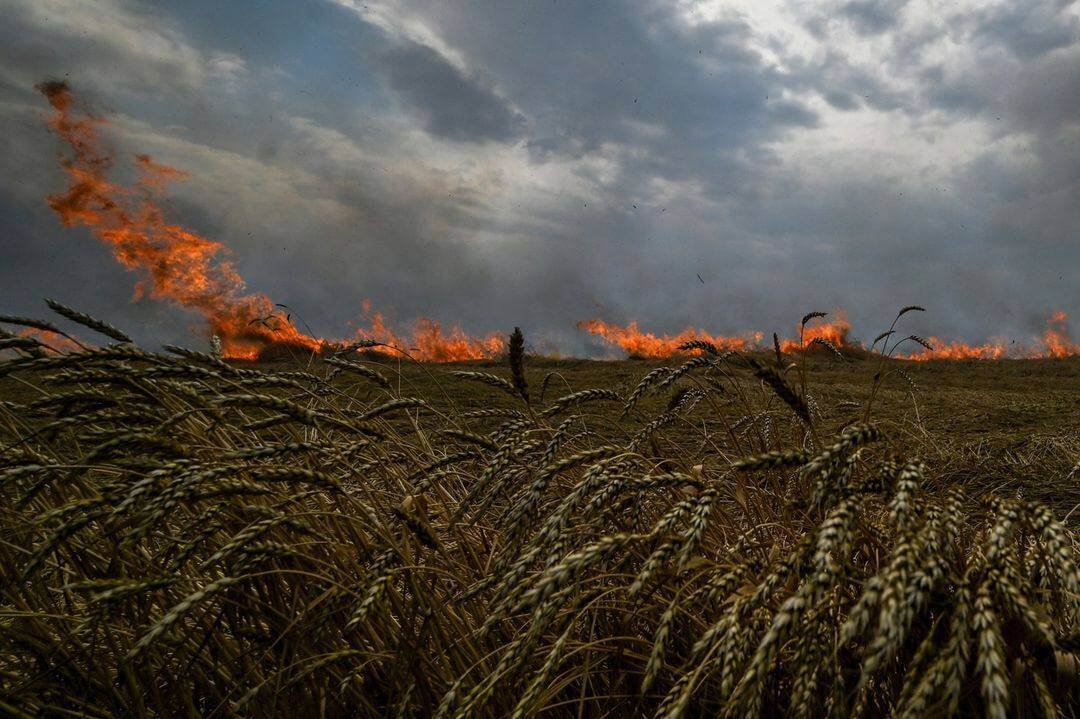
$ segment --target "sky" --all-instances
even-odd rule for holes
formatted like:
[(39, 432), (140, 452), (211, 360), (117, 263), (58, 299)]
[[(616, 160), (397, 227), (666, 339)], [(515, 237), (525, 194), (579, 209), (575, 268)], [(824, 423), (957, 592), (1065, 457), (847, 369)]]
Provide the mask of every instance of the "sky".
[(804, 312), (844, 308), (857, 337), (872, 338), (906, 304), (926, 306), (905, 328), (924, 334), (978, 341), (1038, 336), (1053, 309), (1080, 315), (1080, 4), (1058, 0), (987, 2), (923, 0), (581, 1), (186, 0), (182, 3), (127, 0), (2, 0), (0, 32), (0, 313), (43, 315), (42, 297), (51, 297), (123, 327), (143, 343), (182, 342), (200, 333), (196, 316), (166, 303), (132, 299), (135, 281), (85, 229), (62, 229), (44, 197), (67, 186), (57, 158), (64, 148), (43, 122), (49, 109), (34, 85), (59, 78), (109, 123), (102, 130), (120, 158), (143, 152), (190, 175), (169, 190), (170, 217), (227, 245), (250, 290), (268, 293), (321, 335), (341, 337), (363, 320), (363, 300), (403, 325), (422, 315), (478, 334), (521, 326), (536, 348), (595, 355), (603, 343), (575, 328), (578, 320), (598, 318), (667, 333), (693, 326), (728, 335), (755, 330), (790, 334)]

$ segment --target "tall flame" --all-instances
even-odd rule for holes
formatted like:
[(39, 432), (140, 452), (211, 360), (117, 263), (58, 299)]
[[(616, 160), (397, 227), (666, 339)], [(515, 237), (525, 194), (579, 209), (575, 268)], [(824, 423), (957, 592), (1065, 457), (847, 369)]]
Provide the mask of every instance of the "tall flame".
[[(72, 154), (61, 161), (70, 181), (66, 192), (47, 197), (65, 227), (83, 226), (110, 248), (120, 264), (139, 274), (135, 296), (168, 301), (199, 313), (210, 331), (221, 338), (226, 357), (254, 359), (284, 348), (318, 351), (351, 342), (315, 337), (298, 329), (288, 314), (277, 311), (274, 302), (264, 293), (245, 293), (243, 279), (227, 256), (226, 246), (168, 221), (160, 203), (170, 183), (187, 179), (185, 172), (155, 162), (149, 155), (135, 155), (136, 181), (128, 187), (107, 179), (115, 160), (100, 141), (99, 128), (107, 122), (80, 107), (66, 83), (48, 82), (37, 86), (55, 112), (46, 122), (69, 146)], [(369, 339), (409, 351), (420, 360), (451, 361), (492, 357), (504, 349), (501, 336), (472, 337), (457, 327), (444, 331), (438, 323), (425, 318), (417, 319), (406, 336), (396, 333), (366, 300), (363, 306), (368, 326), (356, 330), (354, 339)], [(662, 358), (679, 353), (679, 346), (691, 340), (706, 340), (722, 350), (753, 350), (761, 347), (762, 332), (734, 336), (715, 335), (692, 327), (670, 336), (641, 331), (635, 321), (623, 327), (596, 319), (579, 322), (578, 327), (635, 357)], [(1070, 357), (1080, 355), (1080, 346), (1069, 338), (1066, 313), (1054, 311), (1042, 338), (1032, 346), (1018, 347), (999, 341), (976, 346), (930, 337), (932, 348), (901, 356), (910, 360), (956, 359), (996, 359), (1004, 357)], [(802, 329), (800, 339), (786, 339), (780, 344), (783, 352), (808, 351), (818, 338), (841, 350), (862, 350), (849, 340), (850, 325), (841, 312), (836, 320), (816, 323)]]
[[(315, 352), (341, 342), (314, 337), (299, 330), (286, 313), (283, 317), (267, 294), (244, 292), (244, 281), (227, 256), (227, 247), (168, 221), (159, 201), (171, 182), (187, 179), (185, 172), (157, 163), (147, 155), (135, 156), (138, 178), (132, 186), (117, 185), (107, 178), (115, 160), (101, 142), (98, 128), (107, 122), (80, 107), (68, 86), (62, 82), (48, 82), (37, 86), (55, 111), (47, 123), (69, 146), (72, 154), (61, 161), (69, 177), (68, 189), (47, 199), (65, 227), (83, 226), (111, 249), (116, 259), (125, 267), (140, 274), (135, 296), (169, 301), (201, 314), (211, 332), (221, 337), (225, 356), (255, 359), (269, 347), (291, 347)], [(404, 339), (388, 329), (381, 316), (375, 315), (371, 329), (359, 329), (356, 336), (411, 349), (420, 360), (447, 361), (493, 357), (503, 345), (498, 335), (475, 339), (456, 327), (445, 334), (438, 323), (422, 318), (416, 322), (410, 337)]]
[(1065, 312), (1060, 310), (1054, 312), (1049, 320), (1043, 337), (1043, 341), (1048, 357), (1061, 358), (1080, 355), (1080, 343), (1075, 343), (1070, 340), (1068, 329), (1068, 318)]

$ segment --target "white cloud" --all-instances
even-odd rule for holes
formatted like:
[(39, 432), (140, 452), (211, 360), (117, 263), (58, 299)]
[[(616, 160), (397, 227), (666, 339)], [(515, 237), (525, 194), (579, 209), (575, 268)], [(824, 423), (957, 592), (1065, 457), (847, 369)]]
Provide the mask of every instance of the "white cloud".
[(448, 62), (463, 73), (468, 74), (470, 70), (463, 54), (444, 41), (437, 29), (421, 13), (413, 12), (405, 4), (386, 0), (330, 0), (331, 2), (354, 12), (366, 22), (378, 27), (391, 36), (405, 39), (414, 43), (433, 49)]
[(231, 53), (215, 53), (209, 59), (206, 64), (208, 75), (230, 90), (235, 91), (248, 75), (247, 63), (243, 58)]
[[(138, 10), (133, 6), (118, 0), (101, 0), (91, 3), (74, 0), (13, 0), (5, 11), (6, 19), (12, 29), (21, 27), (21, 31), (9, 35), (19, 53), (13, 58), (15, 65), (5, 62), (9, 77), (14, 74), (18, 81), (25, 81), (24, 74), (46, 71), (39, 65), (47, 64), (55, 71), (77, 72), (101, 88), (147, 87), (161, 82), (170, 87), (198, 87), (207, 74), (206, 60), (160, 15)], [(71, 59), (84, 55), (78, 65), (71, 65)]]

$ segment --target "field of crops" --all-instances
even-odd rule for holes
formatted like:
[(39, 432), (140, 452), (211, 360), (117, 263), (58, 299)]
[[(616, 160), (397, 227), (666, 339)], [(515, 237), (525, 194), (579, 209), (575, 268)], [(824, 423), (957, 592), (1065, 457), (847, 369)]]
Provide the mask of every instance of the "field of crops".
[(152, 352), (136, 348), (121, 331), (68, 310), (65, 316), (103, 334), (100, 346), (58, 355), (11, 334), (0, 371), (0, 713), (13, 716), (659, 716), (1074, 716), (1080, 694), (1080, 578), (1075, 559), (1080, 488), (1080, 359), (911, 363), (813, 353), (724, 353), (701, 341), (670, 362), (550, 360), (528, 356), (519, 335), (510, 336), (506, 360), (449, 365), (420, 364), (376, 348), (254, 365), (178, 348)]

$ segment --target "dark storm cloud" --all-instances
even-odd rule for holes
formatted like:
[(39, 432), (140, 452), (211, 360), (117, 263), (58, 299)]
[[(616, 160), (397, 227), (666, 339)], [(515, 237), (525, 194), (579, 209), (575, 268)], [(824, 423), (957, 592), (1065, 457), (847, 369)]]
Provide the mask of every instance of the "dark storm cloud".
[(832, 90), (825, 93), (824, 97), (827, 102), (833, 107), (840, 110), (855, 110), (858, 106), (858, 102), (855, 96), (848, 92)]
[[(101, 133), (116, 155), (116, 180), (131, 176), (131, 155), (143, 151), (189, 172), (193, 181), (173, 186), (168, 208), (172, 217), (195, 231), (225, 242), (251, 291), (265, 291), (277, 300), (300, 306), (319, 331), (331, 334), (348, 331), (344, 322), (357, 318), (364, 298), (381, 298), (380, 307), (407, 319), (438, 309), (439, 298), (455, 294), (461, 285), (484, 288), (485, 263), (459, 260), (465, 252), (444, 227), (455, 222), (458, 204), (447, 203), (443, 186), (457, 189), (447, 177), (410, 180), (385, 172), (389, 160), (354, 163), (347, 174), (333, 160), (334, 148), (311, 146), (303, 127), (287, 121), (289, 110), (318, 116), (345, 94), (340, 87), (315, 109), (304, 95), (314, 85), (309, 77), (294, 96), (273, 102), (248, 88), (254, 83), (283, 84), (250, 74), (242, 58), (188, 44), (176, 24), (146, 9), (105, 2), (92, 7), (75, 3), (47, 2), (16, 6), (3, 30), (3, 83), (0, 87), (0, 153), (2, 157), (0, 223), (10, 261), (0, 265), (5, 311), (41, 313), (41, 296), (51, 296), (129, 327), (142, 341), (159, 342), (188, 338), (195, 319), (161, 302), (132, 302), (136, 275), (126, 271), (83, 229), (62, 229), (44, 197), (62, 190), (68, 180), (56, 161), (62, 145), (45, 128), (46, 105), (32, 87), (44, 77), (67, 77), (92, 110), (109, 118)], [(357, 136), (379, 145), (377, 127)], [(424, 276), (409, 293), (400, 290)], [(141, 66), (148, 53), (154, 62)]]
[(111, 121), (108, 137), (123, 158), (144, 151), (191, 172), (192, 180), (174, 187), (169, 209), (178, 220), (228, 245), (249, 286), (288, 304), (323, 334), (341, 333), (365, 297), (398, 320), (426, 314), (479, 331), (519, 325), (574, 352), (588, 346), (573, 321), (597, 315), (667, 332), (692, 324), (719, 331), (786, 329), (808, 309), (847, 307), (859, 334), (870, 337), (896, 307), (916, 301), (933, 309), (915, 330), (970, 337), (1037, 331), (1047, 309), (1080, 310), (1074, 266), (1080, 265), (1076, 207), (1080, 204), (1080, 54), (1075, 6), (1054, 2), (1012, 2), (934, 12), (927, 2), (776, 3), (772, 16), (664, 2), (451, 3), (417, 0), (319, 3), (302, 17), (290, 3), (18, 0), (0, 30), (0, 229), (17, 249), (0, 269), (6, 310), (29, 312), (48, 293), (137, 329), (150, 341), (181, 339), (192, 318), (155, 302), (129, 303), (133, 280), (83, 231), (61, 230), (42, 198), (66, 181), (55, 165), (58, 142), (43, 130), (33, 84), (48, 76), (65, 77)]
[(709, 165), (731, 170), (730, 162), (743, 162), (742, 153), (783, 132), (785, 126), (813, 124), (815, 114), (798, 99), (784, 97), (786, 79), (763, 62), (758, 52), (747, 46), (749, 27), (737, 16), (690, 27), (660, 7), (642, 1), (613, 4), (567, 3), (556, 5), (489, 2), (456, 7), (439, 3), (414, 3), (415, 12), (432, 17), (432, 23), (467, 60), (490, 71), (509, 97), (530, 119), (532, 146), (576, 157), (595, 151), (605, 143), (629, 143), (642, 150), (644, 166), (627, 168), (641, 179), (658, 172), (670, 178), (710, 173)]
[[(990, 227), (978, 245), (1000, 266), (1009, 268), (1007, 280), (1050, 301), (1051, 294), (1060, 294), (1066, 307), (1074, 307), (1080, 296), (1080, 281), (1069, 268), (1059, 272), (1061, 259), (1071, 264), (1080, 259), (1080, 234), (1078, 230), (1080, 191), (1080, 27), (1074, 4), (1055, 2), (1003, 5), (976, 13), (958, 24), (987, 51), (987, 62), (969, 65), (959, 72), (943, 72), (927, 95), (933, 108), (986, 121), (1000, 138), (1016, 138), (1020, 149), (1015, 157), (994, 147), (976, 155), (956, 178), (961, 196), (982, 198)], [(986, 295), (994, 288), (990, 286), (981, 291)]]
[(839, 13), (851, 22), (860, 34), (877, 35), (885, 32), (894, 26), (898, 15), (906, 4), (905, 0), (853, 0), (841, 6)]
[[(535, 163), (579, 161), (583, 166), (576, 171), (589, 187), (588, 195), (566, 198), (556, 219), (560, 228), (531, 240), (529, 249), (510, 246), (491, 248), (499, 266), (515, 273), (514, 288), (572, 305), (564, 318), (596, 315), (596, 300), (620, 319), (636, 316), (667, 325), (702, 322), (733, 330), (746, 329), (748, 314), (764, 315), (774, 308), (760, 308), (745, 315), (717, 318), (711, 306), (727, 284), (703, 288), (709, 298), (699, 303), (683, 283), (701, 261), (713, 264), (736, 249), (740, 233), (726, 232), (721, 211), (697, 207), (682, 192), (703, 186), (706, 204), (753, 194), (771, 160), (765, 144), (793, 128), (813, 126), (817, 116), (802, 99), (787, 92), (794, 80), (768, 66), (748, 42), (749, 26), (735, 15), (691, 26), (661, 8), (647, 3), (608, 4), (564, 3), (557, 7), (480, 3), (457, 7), (419, 2), (410, 9), (429, 19), (444, 41), (473, 66), (485, 68), (530, 122), (529, 148)], [(573, 275), (564, 283), (566, 272), (584, 272), (587, 286), (578, 287)], [(519, 266), (505, 260), (528, 253), (533, 263)], [(670, 182), (672, 197), (657, 194), (656, 185)]]
[(519, 137), (524, 132), (525, 118), (513, 110), (491, 89), (476, 79), (467, 77), (432, 49), (412, 42), (403, 46), (390, 49), (377, 58), (377, 63), (390, 85), (422, 119), (425, 129), (433, 135), (459, 141), (479, 142), (487, 140), (506, 141)]
[(1019, 57), (1026, 59), (1037, 58), (1053, 50), (1065, 47), (1077, 41), (1080, 19), (1067, 11), (1073, 2), (1061, 2), (1040, 2), (997, 5), (979, 12), (973, 19), (976, 37), (981, 41), (1003, 45)]

